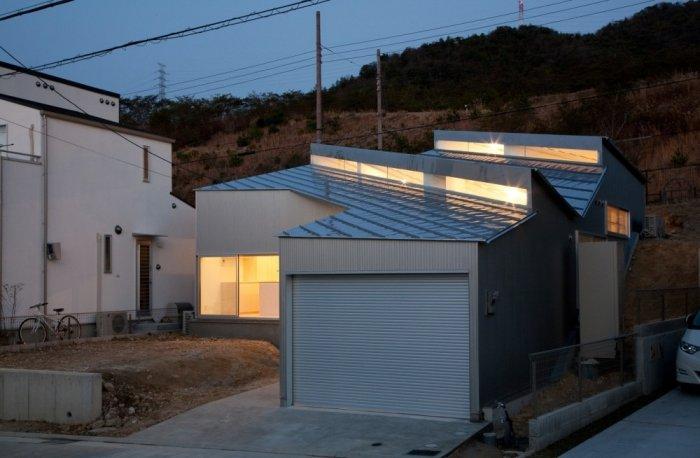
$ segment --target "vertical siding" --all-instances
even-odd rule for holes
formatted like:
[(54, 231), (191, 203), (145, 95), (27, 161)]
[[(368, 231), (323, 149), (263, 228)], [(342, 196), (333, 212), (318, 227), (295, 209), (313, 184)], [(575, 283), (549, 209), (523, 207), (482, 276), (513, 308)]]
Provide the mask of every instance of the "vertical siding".
[(627, 262), (642, 228), (645, 210), (645, 185), (638, 180), (621, 162), (608, 151), (604, 149), (603, 161), (607, 169), (599, 190), (585, 217), (578, 226), (580, 230), (606, 238), (605, 215), (605, 205), (596, 205), (596, 201), (605, 202), (626, 209), (630, 211), (631, 227), (632, 234), (630, 238), (623, 241), (625, 258)]
[[(469, 242), (390, 240), (354, 239), (311, 239), (282, 237), (279, 242), (281, 283), (281, 316), (283, 325), (281, 329), (281, 405), (290, 405), (292, 393), (291, 378), (291, 327), (292, 323), (291, 276), (296, 274), (383, 273), (469, 273), (469, 304), (475, 304), (478, 296), (478, 244)], [(471, 411), (479, 411), (478, 392), (479, 384), (477, 326), (474, 308), (470, 308), (470, 363)]]
[[(489, 244), (482, 246), (479, 256), (479, 281), (480, 291), (478, 301), (473, 303), (474, 308), (478, 308), (479, 332), (481, 399), (482, 405), (490, 405), (495, 401), (504, 401), (522, 394), (529, 386), (529, 353), (564, 345), (575, 328), (576, 316), (574, 291), (575, 279), (573, 220), (567, 217), (539, 182), (533, 181), (534, 206), (537, 213), (533, 218)], [(494, 315), (486, 317), (485, 310), (488, 291), (499, 291)]]

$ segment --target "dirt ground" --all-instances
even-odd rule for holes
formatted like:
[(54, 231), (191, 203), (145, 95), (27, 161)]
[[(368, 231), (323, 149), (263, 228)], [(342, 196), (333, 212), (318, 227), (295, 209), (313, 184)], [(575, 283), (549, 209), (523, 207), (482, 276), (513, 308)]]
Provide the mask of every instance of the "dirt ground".
[(174, 335), (156, 335), (152, 336), (123, 338), (104, 342), (91, 342), (40, 349), (28, 352), (0, 354), (0, 367), (91, 372), (101, 373), (103, 377), (103, 417), (92, 424), (80, 425), (57, 425), (40, 422), (28, 422), (0, 421), (0, 430), (73, 434), (95, 434), (111, 436), (125, 436), (199, 405), (276, 381), (278, 375), (279, 351), (267, 342), (242, 340), (197, 338)]
[[(644, 301), (638, 317), (636, 290), (643, 289), (676, 288), (697, 287), (700, 274), (699, 269), (700, 237), (700, 199), (674, 204), (651, 205), (646, 208), (646, 215), (658, 215), (664, 219), (667, 238), (641, 240), (638, 244), (625, 283), (624, 316), (624, 328), (631, 331), (632, 325), (661, 319), (660, 301)], [(670, 304), (672, 315), (683, 315), (683, 310)]]

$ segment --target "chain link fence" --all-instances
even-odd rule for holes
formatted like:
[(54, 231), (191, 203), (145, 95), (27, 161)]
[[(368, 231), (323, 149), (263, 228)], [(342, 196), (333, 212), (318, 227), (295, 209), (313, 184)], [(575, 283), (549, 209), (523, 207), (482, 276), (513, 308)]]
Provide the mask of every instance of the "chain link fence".
[(635, 360), (636, 356), (635, 334), (627, 334), (612, 338), (588, 343), (578, 344), (530, 354), (531, 390), (531, 399), (528, 416), (532, 418), (582, 400), (634, 380), (636, 376)]

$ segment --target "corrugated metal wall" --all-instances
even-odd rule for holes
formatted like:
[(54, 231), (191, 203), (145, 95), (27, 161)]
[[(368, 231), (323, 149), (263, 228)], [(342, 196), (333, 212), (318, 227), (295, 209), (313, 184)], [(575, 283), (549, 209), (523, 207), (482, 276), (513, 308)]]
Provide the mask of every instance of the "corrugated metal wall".
[[(315, 274), (412, 273), (468, 273), (470, 303), (476, 303), (478, 295), (478, 244), (466, 242), (389, 240), (280, 238), (281, 312), (283, 321), (281, 345), (281, 396), (283, 405), (290, 405), (292, 397), (291, 384), (291, 357), (292, 317), (290, 304), (292, 304), (290, 275)], [(476, 316), (474, 310), (470, 308), (470, 371), (471, 383), (470, 404), (472, 412), (479, 411), (478, 392), (478, 368)]]

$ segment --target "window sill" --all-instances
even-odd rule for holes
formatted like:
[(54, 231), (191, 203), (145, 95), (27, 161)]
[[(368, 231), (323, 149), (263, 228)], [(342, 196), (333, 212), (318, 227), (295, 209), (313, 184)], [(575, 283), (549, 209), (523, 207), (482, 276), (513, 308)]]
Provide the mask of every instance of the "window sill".
[(205, 315), (196, 316), (196, 320), (201, 321), (208, 321), (231, 322), (249, 322), (247, 323), (256, 322), (266, 323), (275, 322), (279, 322), (279, 318), (263, 317), (247, 317), (227, 316)]

